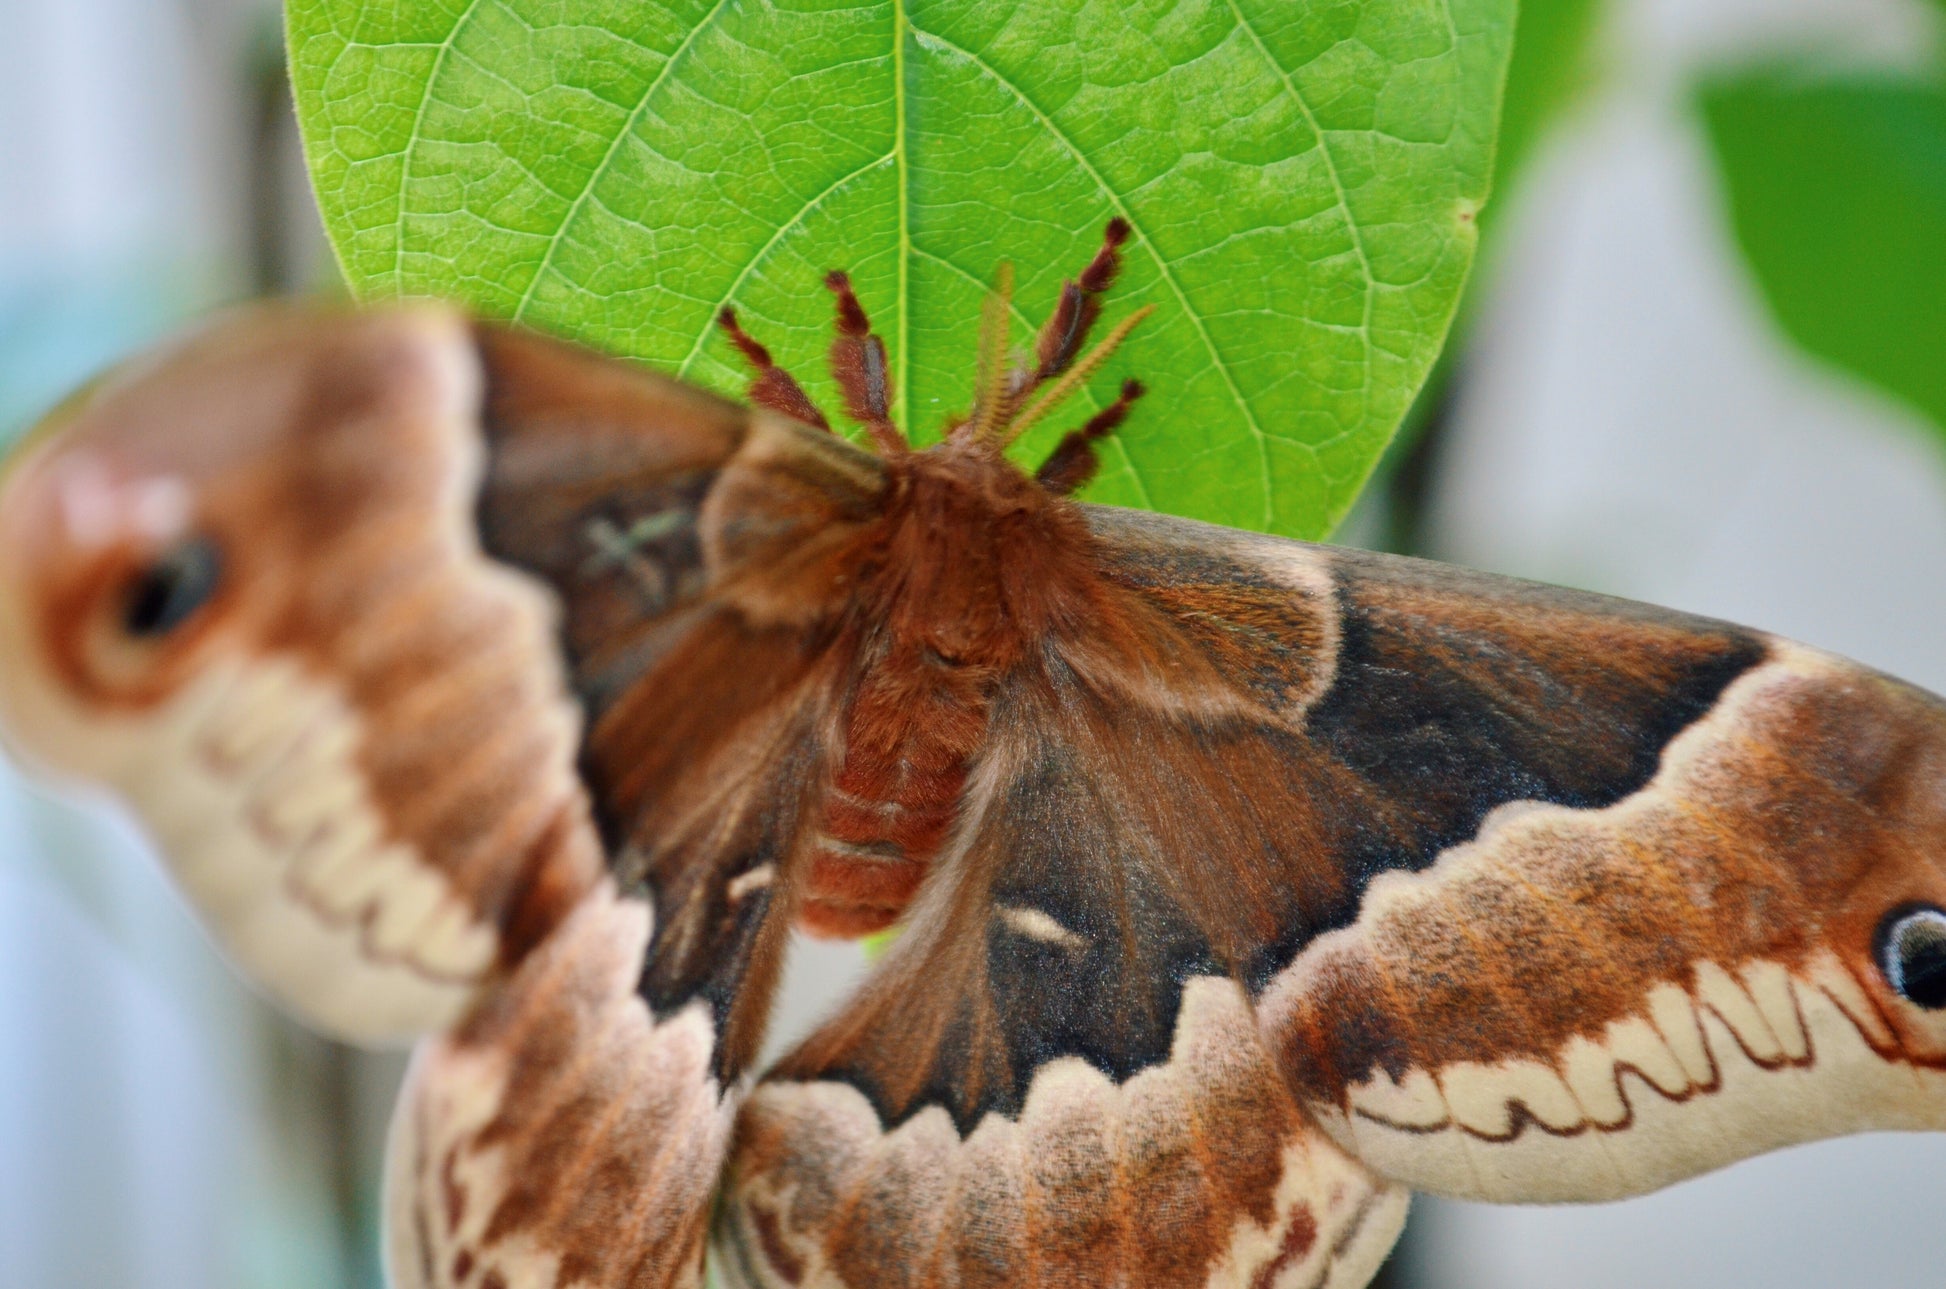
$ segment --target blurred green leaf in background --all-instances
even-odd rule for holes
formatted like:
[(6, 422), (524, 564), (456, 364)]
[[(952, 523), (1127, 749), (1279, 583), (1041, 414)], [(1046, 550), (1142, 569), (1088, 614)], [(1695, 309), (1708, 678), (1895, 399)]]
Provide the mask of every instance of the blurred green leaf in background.
[[(596, 0), (291, 0), (287, 12), (298, 110), (326, 226), (354, 292), (364, 299), (437, 294), (588, 341), (731, 392), (744, 380), (712, 319), (728, 303), (828, 407), (838, 404), (821, 368), (831, 305), (818, 280), (829, 267), (849, 267), (892, 352), (901, 419), (922, 443), (969, 400), (979, 301), (1000, 260), (1016, 264), (1022, 339), (1119, 214), (1137, 231), (1111, 317), (1150, 302), (1158, 311), (1096, 382), (1095, 407), (1124, 375), (1138, 374), (1155, 390), (1112, 452), (1091, 497), (1301, 536), (1325, 534), (1350, 505), (1438, 354), (1468, 270), (1490, 173), (1515, 0), (1199, 0), (1189, 3), (1106, 0), (870, 0), (866, 3)], [(1033, 459), (1066, 427), (1048, 423), (1021, 446)]]
[(1574, 106), (1595, 80), (1595, 39), (1606, 10), (1603, 0), (1522, 0), (1505, 91), (1501, 128), (1494, 168), (1494, 189), (1503, 199), (1518, 180), (1534, 150), (1554, 124)]
[(1937, 64), (1929, 76), (1825, 74), (1800, 66), (1768, 66), (1710, 80), (1701, 91), (1702, 108), (1721, 169), (1735, 234), (1766, 300), (1785, 332), (1803, 348), (1914, 405), (1946, 436), (1946, 66)]

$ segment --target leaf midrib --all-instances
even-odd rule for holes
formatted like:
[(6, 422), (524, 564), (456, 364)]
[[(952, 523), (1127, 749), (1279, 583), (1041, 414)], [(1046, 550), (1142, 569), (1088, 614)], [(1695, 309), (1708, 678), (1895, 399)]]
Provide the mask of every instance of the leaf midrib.
[[(758, 210), (740, 210), (755, 221), (735, 243), (759, 242), (735, 269), (722, 260), (706, 276), (726, 285), (689, 291), (669, 291), (666, 284), (653, 308), (665, 320), (658, 338), (640, 332), (635, 345), (645, 354), (671, 354), (668, 342), (691, 330), (692, 342), (682, 348), (676, 374), (695, 379), (714, 370), (715, 313), (745, 296), (770, 302), (774, 287), (771, 267), (817, 222), (850, 207), (853, 194), (869, 192), (880, 216), (894, 214), (895, 264), (883, 266), (897, 294), (883, 331), (894, 350), (891, 376), (896, 383), (893, 413), (903, 423), (917, 404), (914, 374), (930, 383), (934, 376), (928, 330), (917, 327), (915, 288), (928, 284), (935, 269), (918, 261), (921, 254), (982, 289), (984, 277), (916, 246), (917, 223), (923, 218), (931, 231), (936, 213), (942, 230), (958, 227), (952, 210), (919, 205), (932, 194), (928, 139), (910, 133), (933, 94), (969, 93), (999, 115), (1021, 142), (1041, 138), (1036, 154), (1084, 185), (1071, 195), (1087, 205), (1086, 188), (1093, 187), (1098, 204), (1128, 222), (1146, 250), (1132, 260), (1137, 267), (1153, 262), (1160, 285), (1150, 284), (1143, 269), (1144, 293), (1174, 304), (1185, 315), (1186, 331), (1166, 330), (1144, 345), (1145, 362), (1162, 362), (1180, 388), (1179, 409), (1195, 404), (1222, 425), (1220, 460), (1228, 464), (1221, 475), (1200, 483), (1177, 470), (1174, 457), (1157, 456), (1152, 463), (1160, 472), (1152, 479), (1136, 466), (1119, 440), (1111, 449), (1118, 497), (1160, 492), (1192, 498), (1196, 508), (1221, 510), (1227, 522), (1277, 528), (1280, 517), (1297, 520), (1298, 529), (1329, 522), (1310, 515), (1340, 512), (1347, 484), (1365, 473), (1332, 447), (1346, 437), (1367, 432), (1393, 400), (1397, 380), (1383, 359), (1396, 353), (1390, 345), (1378, 346), (1376, 328), (1393, 293), (1410, 291), (1433, 276), (1431, 272), (1380, 286), (1374, 256), (1394, 247), (1387, 224), (1377, 222), (1368, 231), (1352, 213), (1370, 206), (1375, 219), (1384, 219), (1385, 204), (1406, 200), (1389, 187), (1372, 187), (1366, 170), (1352, 160), (1367, 135), (1381, 135), (1399, 145), (1431, 144), (1435, 152), (1421, 164), (1435, 178), (1451, 168), (1452, 137), (1394, 135), (1359, 116), (1327, 132), (1322, 122), (1339, 99), (1332, 87), (1365, 74), (1362, 52), (1348, 67), (1335, 57), (1332, 40), (1320, 45), (1305, 34), (1284, 30), (1274, 9), (1251, 14), (1257, 0), (1223, 0), (1230, 17), (1196, 31), (1192, 49), (1176, 41), (1157, 48), (1173, 66), (1189, 66), (1216, 50), (1218, 61), (1183, 83), (1204, 89), (1211, 73), (1232, 86), (1239, 77), (1261, 86), (1247, 95), (1252, 111), (1265, 111), (1261, 121), (1276, 157), (1298, 162), (1289, 172), (1307, 195), (1299, 214), (1285, 214), (1274, 191), (1264, 193), (1264, 205), (1244, 205), (1228, 217), (1214, 248), (1202, 233), (1191, 232), (1182, 259), (1168, 259), (1150, 236), (1149, 221), (1161, 221), (1154, 230), (1166, 238), (1175, 210), (1148, 195), (1149, 183), (1162, 179), (1194, 185), (1196, 178), (1179, 176), (1165, 145), (1151, 167), (1139, 163), (1125, 174), (1120, 144), (1090, 129), (1094, 116), (1075, 117), (1059, 90), (1069, 72), (1049, 79), (1033, 46), (1018, 50), (985, 34), (969, 36), (939, 14), (944, 36), (916, 23), (931, 13), (913, 0), (888, 0), (877, 15), (856, 11), (835, 31), (852, 57), (834, 66), (865, 62), (878, 70), (844, 81), (844, 92), (862, 91), (889, 72), (893, 79), (890, 95), (869, 93), (855, 105), (868, 110), (855, 124), (869, 130), (869, 103), (891, 108), (890, 135), (870, 158), (847, 164), (837, 155), (839, 177), (823, 167), (796, 169)], [(580, 109), (579, 140), (568, 160), (565, 189), (522, 164), (525, 181), (541, 187), (527, 210), (542, 215), (539, 227), (507, 227), (488, 210), (481, 217), (512, 238), (482, 265), (472, 265), (471, 248), (455, 261), (474, 274), (470, 290), (495, 312), (521, 320), (575, 316), (584, 293), (602, 294), (602, 280), (587, 275), (595, 261), (584, 261), (583, 252), (626, 243), (635, 235), (626, 217), (611, 225), (606, 218), (610, 194), (599, 189), (636, 165), (639, 152), (668, 150), (655, 124), (664, 110), (679, 110), (670, 93), (688, 83), (691, 68), (716, 65), (717, 34), (727, 35), (744, 6), (714, 0), (688, 8), (698, 16), (673, 30), (633, 31), (619, 22), (596, 27), (650, 55), (670, 51), (650, 62), (623, 57), (636, 66), (634, 103), (608, 95), (607, 125)], [(450, 238), (419, 190), (442, 177), (425, 175), (427, 164), (447, 161), (435, 143), (447, 137), (443, 127), (448, 111), (473, 103), (470, 76), (475, 58), (504, 48), (488, 15), (502, 12), (477, 0), (452, 0), (443, 39), (376, 43), (423, 51), (400, 68), (423, 77), (404, 123), (410, 132), (390, 174), (374, 169), (363, 190), (392, 188), (397, 225), (389, 264), (382, 256), (366, 284), (374, 290), (441, 289), (439, 267), (417, 253)], [(1289, 291), (1275, 296), (1260, 318), (1237, 318), (1223, 279), (1212, 268), (1230, 260), (1205, 258), (1225, 241), (1252, 232), (1273, 236), (1277, 252), (1302, 273), (1307, 265), (1334, 283), (1335, 303)], [(1457, 0), (1437, 0), (1437, 13), (1427, 12), (1413, 24), (1420, 45), (1370, 50), (1385, 70), (1424, 60), (1428, 48), (1449, 62), (1460, 47)], [(1301, 338), (1314, 326), (1336, 334), (1323, 339), (1331, 370), (1266, 368), (1261, 328)], [(1485, 73), (1462, 60), (1456, 69), (1436, 69), (1432, 80), (1411, 84), (1445, 93), (1450, 82), (1483, 94)], [(1429, 244), (1441, 248), (1454, 239), (1437, 211), (1408, 209), (1406, 222)], [(534, 0), (499, 0), (530, 31), (550, 25), (533, 17)], [(1195, 430), (1179, 418), (1157, 442), (1194, 448)], [(781, 311), (798, 328), (816, 323), (801, 299)], [(353, 204), (343, 241), (373, 225)], [(1345, 317), (1345, 289), (1361, 292), (1356, 322), (1330, 321)], [(966, 178), (958, 177), (940, 190), (962, 204), (968, 199)], [(769, 214), (794, 199), (803, 202), (781, 225)], [(1266, 250), (1222, 250), (1222, 256), (1260, 261)], [(489, 111), (521, 117), (520, 107), (489, 101)], [(815, 9), (794, 16), (813, 21), (809, 31), (827, 32)], [(1493, 29), (1504, 46), (1510, 19), (1503, 14)], [(1136, 186), (1123, 190), (1106, 180), (1111, 170)], [(671, 118), (673, 130), (698, 129), (696, 120)], [(1317, 469), (1328, 456), (1339, 466), (1329, 477)], [(1510, 7), (1501, 0), (1478, 0), (1496, 13)], [(808, 181), (820, 185), (817, 195), (797, 199)], [(1358, 384), (1347, 385), (1345, 366), (1357, 365)], [(689, 325), (699, 307), (709, 311), (699, 328)], [(1210, 312), (1193, 307), (1191, 298), (1211, 300)], [(1037, 101), (1044, 90), (1056, 95), (1051, 108)], [(1293, 59), (1287, 65), (1272, 54), (1273, 44)], [(874, 38), (891, 40), (890, 59), (883, 44), (873, 51)], [(727, 191), (715, 194), (716, 201), (736, 206)], [(1080, 66), (1084, 86), (1097, 80)], [(476, 214), (470, 193), (462, 209)], [(1214, 368), (1217, 383), (1209, 383), (1205, 368)], [(329, 0), (293, 0), (325, 7)], [(1111, 78), (1103, 90), (1120, 87), (1119, 78)], [(1246, 477), (1256, 469), (1261, 490)], [(1091, 392), (1083, 396), (1088, 404), (1102, 401)], [(440, 215), (452, 211), (443, 201), (436, 205)], [(551, 123), (557, 118), (551, 106), (543, 115)], [(1257, 494), (1256, 507), (1244, 498), (1244, 493)], [(923, 347), (913, 351), (915, 329)], [(1358, 39), (1337, 31), (1337, 40)], [(1357, 183), (1356, 204), (1349, 185)]]
[[(1274, 73), (1318, 141), (1319, 151), (1338, 206), (1343, 216), (1365, 283), (1362, 302), (1361, 334), (1367, 347), (1365, 390), (1369, 391), (1371, 372), (1370, 353), (1373, 316), (1378, 284), (1365, 244), (1362, 229), (1355, 215), (1326, 131), (1289, 71), (1274, 58), (1260, 34), (1241, 9), (1237, 0), (1226, 0), (1231, 13), (1263, 61)], [(1441, 8), (1451, 25), (1451, 4), (1442, 3)]]
[(1072, 157), (1079, 168), (1094, 183), (1135, 234), (1134, 240), (1148, 251), (1164, 284), (1168, 287), (1201, 342), (1252, 436), (1259, 454), (1264, 496), (1264, 529), (1275, 527), (1274, 496), (1267, 443), (1268, 438), (1224, 357), (1172, 271), (1172, 267), (1135, 218), (1123, 195), (1110, 185), (1075, 142), (1021, 88), (978, 55), (942, 37), (913, 28), (915, 38), (960, 55), (1012, 95)]
[(907, 138), (905, 43), (909, 26), (905, 0), (893, 0), (894, 127), (893, 148), (898, 219), (897, 294), (895, 372), (892, 410), (896, 423), (910, 433), (910, 263), (913, 251), (910, 223), (910, 179)]

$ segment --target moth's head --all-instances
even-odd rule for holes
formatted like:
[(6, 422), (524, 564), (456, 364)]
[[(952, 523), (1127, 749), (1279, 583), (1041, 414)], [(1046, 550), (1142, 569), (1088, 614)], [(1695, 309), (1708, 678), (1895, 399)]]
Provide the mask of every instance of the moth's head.
[(187, 341), (117, 371), (55, 413), (0, 466), (0, 735), (17, 756), (58, 773), (113, 780), (123, 758), (139, 752), (126, 728), (167, 709), (213, 670), (290, 642), (331, 613), (319, 564), (349, 543), (385, 542), (387, 515), (429, 511), (426, 501), (473, 484), (473, 467), (432, 446), (423, 427), (477, 414), (478, 363), (465, 320), (436, 308), (360, 313), (257, 307), (228, 316)]

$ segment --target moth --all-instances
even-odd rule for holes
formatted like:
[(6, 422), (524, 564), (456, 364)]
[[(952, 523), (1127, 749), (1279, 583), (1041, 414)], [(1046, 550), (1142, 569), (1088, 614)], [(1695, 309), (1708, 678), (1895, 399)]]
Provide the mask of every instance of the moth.
[[(398, 1289), (598, 1289), (699, 1284), (707, 1249), (721, 1283), (745, 1286), (1362, 1286), (1388, 1252), (1413, 1189), (1498, 1201), (1594, 1200), (1644, 1191), (1782, 1144), (1870, 1128), (1946, 1128), (1946, 705), (1913, 687), (1775, 636), (1606, 598), (1072, 500), (1141, 390), (1132, 384), (1028, 474), (1005, 455), (1010, 442), (1100, 369), (1118, 333), (1087, 349), (1128, 230), (1117, 223), (1017, 364), (1007, 355), (1005, 292), (989, 307), (972, 404), (939, 445), (917, 452), (893, 423), (888, 356), (847, 279), (834, 274), (836, 382), (877, 451), (852, 445), (732, 316), (723, 323), (756, 372), (748, 408), (590, 351), (439, 307), (251, 309), (115, 376), (57, 416), (13, 460), (0, 491), (0, 728), (20, 761), (112, 791), (136, 811), (231, 959), (305, 1020), (356, 1042), (419, 1041), (388, 1146), (387, 1261)], [(754, 1066), (791, 928), (832, 936), (900, 931), (857, 995), (774, 1068)]]

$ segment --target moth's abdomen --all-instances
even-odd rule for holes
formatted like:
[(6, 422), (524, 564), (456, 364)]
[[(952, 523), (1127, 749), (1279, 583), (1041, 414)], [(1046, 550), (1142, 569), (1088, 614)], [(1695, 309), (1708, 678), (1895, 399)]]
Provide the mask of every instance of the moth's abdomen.
[[(869, 839), (861, 841), (835, 836), (829, 827), (810, 861), (799, 921), (810, 933), (837, 938), (854, 938), (880, 932), (896, 922), (917, 891), (930, 866), (925, 860), (916, 860), (891, 843)], [(864, 818), (897, 808), (840, 797), (833, 801), (833, 814)]]
[(977, 678), (913, 651), (902, 657), (899, 651), (873, 668), (850, 711), (844, 757), (823, 804), (821, 835), (808, 866), (799, 913), (799, 922), (814, 934), (851, 938), (885, 930), (903, 914), (955, 823), (972, 756), (986, 732), (987, 698)]

